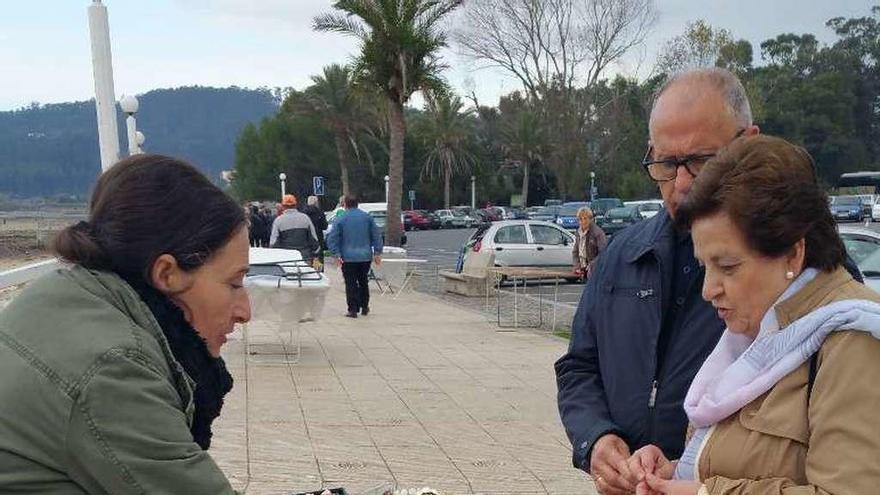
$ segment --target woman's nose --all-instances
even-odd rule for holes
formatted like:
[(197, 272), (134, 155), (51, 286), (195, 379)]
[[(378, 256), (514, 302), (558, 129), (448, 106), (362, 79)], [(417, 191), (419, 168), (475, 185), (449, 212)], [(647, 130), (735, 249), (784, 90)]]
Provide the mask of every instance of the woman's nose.
[(233, 311), (233, 317), (237, 323), (247, 323), (251, 318), (251, 307), (249, 295), (245, 289), (236, 301), (235, 300)]

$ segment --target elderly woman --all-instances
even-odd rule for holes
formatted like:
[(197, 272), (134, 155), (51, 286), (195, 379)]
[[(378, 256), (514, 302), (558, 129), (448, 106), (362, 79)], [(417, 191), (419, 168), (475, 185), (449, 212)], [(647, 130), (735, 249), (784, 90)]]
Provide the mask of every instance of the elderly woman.
[(248, 270), (248, 231), (244, 210), (193, 167), (171, 158), (153, 155), (137, 155), (113, 166), (99, 178), (91, 199), (89, 219), (63, 230), (55, 239), (55, 251), (71, 264), (29, 284), (0, 314), (0, 480), (0, 493), (128, 494), (141, 493), (232, 494), (231, 485), (208, 454), (212, 421), (219, 415), (224, 396), (233, 384), (219, 353), (236, 323), (250, 319), (249, 298), (241, 283)]
[(573, 271), (578, 277), (588, 277), (593, 262), (605, 248), (607, 244), (607, 239), (604, 232), (593, 220), (594, 216), (592, 210), (588, 207), (580, 207), (576, 213), (579, 224), (579, 228), (575, 230), (575, 241), (572, 249)]
[(876, 494), (880, 483), (880, 427), (875, 413), (880, 402), (880, 304), (880, 295), (853, 280), (842, 266), (845, 254), (823, 192), (817, 184), (812, 160), (806, 152), (776, 137), (740, 137), (706, 164), (678, 212), (678, 221), (691, 229), (696, 256), (706, 268), (702, 296), (716, 307), (727, 328), (718, 344), (696, 376), (683, 404), (694, 429), (680, 460), (670, 463), (654, 445), (642, 448), (628, 462), (641, 494)]

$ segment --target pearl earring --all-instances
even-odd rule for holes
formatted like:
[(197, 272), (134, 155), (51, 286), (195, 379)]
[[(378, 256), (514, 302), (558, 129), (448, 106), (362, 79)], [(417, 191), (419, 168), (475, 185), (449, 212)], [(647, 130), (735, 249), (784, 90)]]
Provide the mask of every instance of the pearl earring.
[(785, 277), (787, 280), (791, 280), (794, 278), (794, 274), (792, 271), (788, 271), (787, 273), (786, 271)]

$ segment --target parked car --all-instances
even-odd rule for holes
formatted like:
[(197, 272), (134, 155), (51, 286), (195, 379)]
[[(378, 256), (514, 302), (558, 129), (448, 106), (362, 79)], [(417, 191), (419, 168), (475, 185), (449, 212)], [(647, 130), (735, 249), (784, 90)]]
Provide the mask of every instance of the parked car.
[(433, 230), (440, 228), (440, 220), (438, 216), (433, 211), (425, 210), (413, 210), (420, 213), (429, 221), (428, 228)]
[(625, 228), (642, 220), (642, 218), (636, 206), (623, 206), (625, 207), (613, 208), (607, 211), (604, 216), (596, 220), (599, 227), (602, 228), (606, 235), (610, 238)]
[(864, 217), (873, 219), (873, 208), (876, 202), (878, 196), (874, 194), (862, 194), (858, 196), (861, 200), (862, 206), (864, 213)]
[(489, 208), (485, 208), (478, 210), (480, 214), (484, 217), (485, 221), (490, 222), (494, 222), (502, 220), (502, 219), (498, 211), (491, 207)]
[(435, 211), (441, 221), (440, 228), (463, 228), (467, 226), (465, 216), (461, 214), (456, 215), (453, 210), (447, 209), (443, 209)]
[(872, 207), (872, 211), (871, 216), (873, 221), (880, 221), (880, 197), (879, 195), (877, 200)]
[(541, 211), (545, 207), (541, 206), (532, 206), (525, 209), (525, 213), (526, 213), (528, 219), (532, 219), (534, 214), (535, 214)]
[(426, 230), (430, 228), (431, 220), (419, 211), (410, 210), (404, 212), (404, 224), (405, 230)]
[(579, 222), (577, 218), (577, 213), (580, 208), (586, 206), (590, 206), (590, 202), (569, 202), (562, 205), (558, 211), (555, 223), (560, 226), (566, 229), (571, 230), (577, 229), (579, 226)]
[(563, 201), (558, 199), (546, 199), (544, 202), (544, 206), (561, 206), (563, 203)]
[(664, 208), (664, 204), (662, 200), (642, 200), (640, 201), (630, 201), (624, 202), (624, 206), (636, 206), (639, 210), (640, 215), (644, 218), (650, 218), (654, 216)]
[(838, 222), (849, 221), (861, 222), (864, 218), (865, 214), (862, 205), (861, 198), (853, 195), (847, 196), (838, 196), (830, 207), (833, 216)]
[(472, 234), (464, 246), (463, 253), (464, 257), (473, 252), (493, 251), (495, 255), (495, 266), (549, 266), (571, 268), (571, 247), (575, 236), (558, 226), (548, 222), (529, 220), (507, 220), (480, 227)]
[(531, 219), (534, 220), (546, 221), (555, 223), (561, 206), (555, 205), (553, 206), (546, 206), (537, 212), (531, 215)]
[(880, 233), (865, 228), (850, 226), (841, 226), (838, 230), (847, 252), (861, 271), (867, 286), (880, 292)]
[(606, 212), (614, 208), (619, 208), (625, 206), (620, 198), (597, 198), (591, 202), (591, 208), (596, 218), (599, 218), (605, 216)]
[(470, 228), (476, 227), (480, 223), (482, 223), (482, 221), (476, 214), (474, 209), (469, 206), (456, 206), (452, 208), (453, 214), (459, 215), (463, 215), (465, 219), (465, 227)]

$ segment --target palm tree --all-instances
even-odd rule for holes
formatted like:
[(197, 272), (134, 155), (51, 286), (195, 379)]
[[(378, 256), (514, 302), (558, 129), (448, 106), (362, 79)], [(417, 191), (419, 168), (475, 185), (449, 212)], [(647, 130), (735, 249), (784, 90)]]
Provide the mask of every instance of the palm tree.
[(358, 154), (359, 146), (356, 139), (358, 132), (367, 125), (365, 111), (356, 90), (350, 69), (337, 64), (324, 67), (322, 75), (312, 76), (313, 84), (301, 93), (295, 93), (285, 102), (284, 111), (317, 116), (327, 128), (332, 129), (339, 163), (343, 194), (347, 196), (351, 193), (349, 178), (350, 150)]
[(518, 111), (502, 125), (502, 135), (503, 147), (508, 159), (522, 168), (523, 173), (522, 188), (521, 192), (523, 205), (528, 207), (528, 195), (531, 166), (543, 162), (544, 142), (545, 134), (538, 114), (530, 109), (523, 109)]
[(473, 131), (471, 117), (473, 110), (462, 111), (463, 104), (460, 98), (453, 96), (446, 92), (442, 92), (433, 97), (428, 98), (422, 122), (424, 126), (423, 131), (427, 141), (427, 155), (421, 176), (432, 175), (436, 170), (444, 179), (444, 208), (450, 208), (450, 185), (453, 174), (464, 171), (473, 166), (476, 159), (470, 150)]
[(442, 19), (463, 3), (463, 0), (336, 0), (332, 6), (343, 14), (324, 14), (314, 18), (314, 28), (319, 31), (336, 32), (355, 37), (360, 41), (361, 51), (353, 65), (357, 79), (374, 87), (383, 94), (388, 104), (389, 138), (389, 186), (388, 213), (385, 238), (388, 245), (400, 245), (400, 217), (403, 183), (404, 142), (406, 134), (404, 107), (414, 92), (445, 87), (440, 75), (443, 67), (438, 58), (438, 51), (446, 45), (446, 34), (438, 27)]

